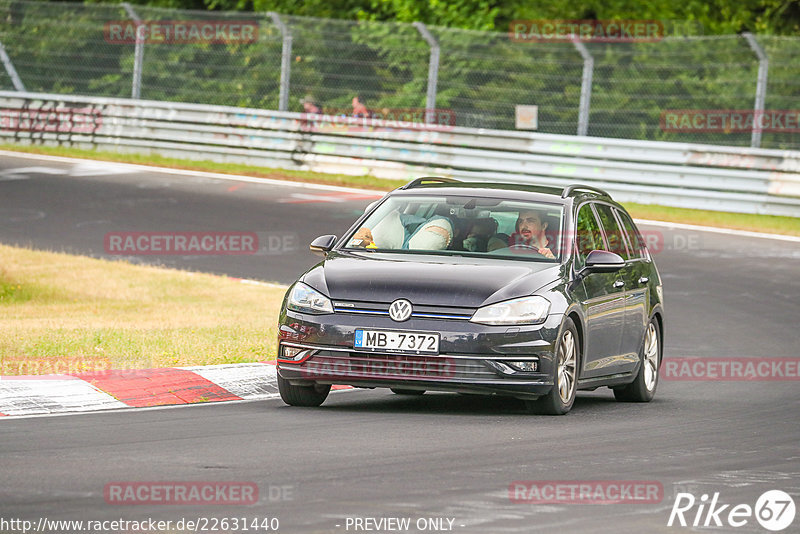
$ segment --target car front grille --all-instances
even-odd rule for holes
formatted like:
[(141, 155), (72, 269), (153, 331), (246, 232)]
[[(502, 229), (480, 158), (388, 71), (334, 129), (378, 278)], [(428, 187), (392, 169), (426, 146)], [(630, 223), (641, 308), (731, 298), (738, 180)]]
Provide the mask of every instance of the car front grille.
[(433, 356), (375, 354), (371, 353), (321, 351), (302, 364), (302, 373), (309, 378), (336, 377), (347, 377), (359, 379), (386, 379), (456, 381), (497, 379), (498, 375), (480, 361), (467, 358), (452, 358), (445, 355)]
[[(414, 304), (411, 318), (443, 319), (450, 320), (469, 320), (476, 310), (472, 308), (441, 306), (427, 306)], [(362, 302), (356, 301), (334, 301), (334, 312), (339, 313), (381, 316), (388, 316), (389, 303)]]

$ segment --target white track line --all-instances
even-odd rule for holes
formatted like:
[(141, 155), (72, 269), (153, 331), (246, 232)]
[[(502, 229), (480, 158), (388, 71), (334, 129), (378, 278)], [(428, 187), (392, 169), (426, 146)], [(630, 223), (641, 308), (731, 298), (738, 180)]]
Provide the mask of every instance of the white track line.
[[(116, 413), (124, 413), (131, 414), (146, 411), (155, 411), (185, 409), (217, 406), (218, 407), (224, 406), (232, 404), (261, 402), (277, 400), (280, 401), (280, 397), (276, 395), (275, 397), (252, 398), (247, 398), (239, 400), (231, 400), (219, 402), (203, 402), (187, 404), (161, 405), (157, 406), (137, 407), (124, 406), (124, 407), (99, 410), (49, 413), (41, 413), (25, 415), (9, 415), (4, 417), (0, 417), (0, 426), (5, 419), (10, 421), (19, 419), (72, 416), (103, 414)], [(335, 395), (358, 391), (365, 391), (361, 389), (351, 388), (347, 389), (330, 390), (330, 395)]]
[(733, 235), (741, 237), (749, 237), (779, 240), (800, 243), (800, 237), (780, 234), (774, 234), (748, 231), (724, 228), (712, 227), (672, 222), (635, 219), (638, 224), (664, 227), (691, 230), (709, 232), (728, 235)]
[[(157, 172), (167, 174), (185, 175), (243, 182), (266, 184), (279, 186), (344, 192), (376, 194), (382, 192), (378, 190), (371, 190), (329, 185), (264, 178), (200, 171), (176, 169), (145, 165), (112, 162), (103, 160), (90, 160), (58, 156), (41, 155), (37, 154), (0, 150), (0, 156), (6, 156), (69, 163), (83, 163), (87, 161), (104, 161), (110, 164), (119, 165), (143, 172)], [(777, 234), (743, 231), (723, 228), (659, 221), (636, 219), (637, 223), (649, 225), (718, 233), (722, 234), (781, 240), (791, 242), (800, 242), (800, 237)]]
[(255, 183), (298, 188), (366, 194), (384, 194), (384, 191), (353, 188), (349, 187), (274, 179), (240, 175), (202, 171), (178, 169), (138, 164), (134, 164), (102, 160), (90, 160), (84, 159), (0, 150), (0, 156), (25, 158), (66, 163), (84, 163), (88, 161), (95, 161), (124, 167), (133, 171), (148, 172), (156, 172), (166, 174), (184, 175), (227, 180), (231, 181)]

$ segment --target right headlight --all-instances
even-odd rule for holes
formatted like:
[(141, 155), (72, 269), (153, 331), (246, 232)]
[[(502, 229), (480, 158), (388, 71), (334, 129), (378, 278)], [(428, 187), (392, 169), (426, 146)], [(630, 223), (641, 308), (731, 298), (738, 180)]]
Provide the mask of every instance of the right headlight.
[(307, 285), (301, 282), (297, 282), (291, 290), (287, 302), (287, 308), (296, 311), (315, 314), (330, 313), (334, 312), (332, 303), (329, 298)]
[(529, 296), (506, 301), (482, 307), (476, 311), (470, 321), (476, 323), (490, 325), (511, 325), (536, 324), (544, 321), (549, 313), (550, 302), (542, 296)]

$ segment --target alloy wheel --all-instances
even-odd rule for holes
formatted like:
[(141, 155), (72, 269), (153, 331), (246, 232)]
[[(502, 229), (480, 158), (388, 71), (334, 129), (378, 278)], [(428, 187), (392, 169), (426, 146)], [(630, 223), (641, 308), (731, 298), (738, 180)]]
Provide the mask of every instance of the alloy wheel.
[(658, 373), (658, 362), (659, 356), (657, 331), (652, 321), (648, 327), (644, 348), (644, 382), (648, 391), (652, 391), (656, 384)]
[(568, 403), (572, 396), (575, 385), (576, 365), (576, 352), (575, 341), (572, 332), (568, 330), (564, 332), (559, 348), (558, 373), (558, 385), (559, 395), (563, 403)]

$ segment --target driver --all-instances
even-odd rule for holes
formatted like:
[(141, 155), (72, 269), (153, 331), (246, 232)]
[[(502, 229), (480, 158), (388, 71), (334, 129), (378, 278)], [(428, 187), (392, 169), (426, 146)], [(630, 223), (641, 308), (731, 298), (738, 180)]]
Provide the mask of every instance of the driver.
[(548, 224), (540, 212), (533, 210), (521, 210), (515, 226), (516, 230), (509, 238), (509, 247), (517, 246), (521, 248), (530, 248), (549, 259), (555, 259), (553, 252), (549, 248), (550, 244), (546, 234)]

